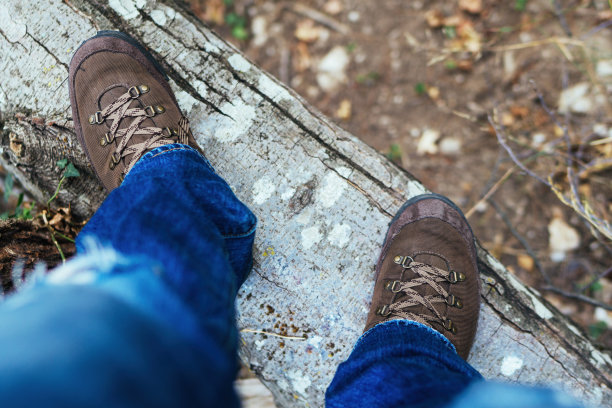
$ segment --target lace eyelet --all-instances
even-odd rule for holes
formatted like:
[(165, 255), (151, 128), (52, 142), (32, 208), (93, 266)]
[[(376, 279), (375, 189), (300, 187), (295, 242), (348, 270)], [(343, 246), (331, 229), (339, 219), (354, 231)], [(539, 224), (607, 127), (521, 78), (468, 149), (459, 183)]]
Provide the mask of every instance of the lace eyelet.
[(397, 280), (389, 280), (385, 285), (385, 289), (394, 293), (396, 293), (400, 292), (400, 289), (401, 281)]
[(455, 324), (450, 319), (446, 319), (444, 323), (444, 328), (454, 334), (458, 333), (457, 332), (457, 328)]
[(455, 283), (462, 282), (466, 280), (466, 278), (465, 274), (461, 272), (457, 272), (453, 270), (451, 270), (447, 278), (448, 281), (453, 284)]
[(149, 117), (153, 117), (156, 115), (156, 111), (154, 107), (150, 105), (144, 108), (145, 116)]
[(97, 111), (97, 112), (89, 117), (89, 123), (92, 125), (101, 124), (105, 121), (104, 120), (102, 117), (102, 113), (101, 111)]
[(138, 98), (141, 94), (141, 87), (133, 86), (128, 89), (128, 92), (131, 98), (134, 99)]
[(120, 157), (116, 152), (111, 155), (111, 160), (109, 164), (110, 169), (113, 170), (120, 161)]
[(415, 261), (414, 260), (412, 257), (408, 256), (395, 256), (394, 259), (394, 263), (402, 265), (403, 268), (409, 268), (411, 263)]
[(382, 305), (384, 306), (379, 306), (376, 312), (376, 314), (381, 316), (386, 317), (390, 315), (391, 313), (389, 306), (390, 305)]
[(451, 294), (446, 299), (446, 301), (447, 305), (461, 309), (463, 306), (461, 299)]
[(111, 136), (109, 132), (107, 132), (104, 137), (105, 138), (102, 138), (100, 143), (102, 147), (110, 144), (115, 140), (115, 135), (113, 135)]
[(165, 108), (161, 105), (156, 105), (155, 108), (156, 113), (159, 114), (163, 113), (165, 112)]

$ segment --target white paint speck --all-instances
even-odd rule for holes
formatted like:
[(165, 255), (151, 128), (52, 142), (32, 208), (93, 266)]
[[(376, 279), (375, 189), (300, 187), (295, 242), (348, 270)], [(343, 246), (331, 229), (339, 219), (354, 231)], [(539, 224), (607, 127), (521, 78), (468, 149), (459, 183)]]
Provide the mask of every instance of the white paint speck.
[(353, 171), (353, 170), (347, 167), (341, 166), (336, 169), (337, 173), (342, 177), (347, 178), (350, 176)]
[(253, 202), (258, 205), (265, 203), (272, 195), (275, 192), (276, 188), (275, 184), (267, 177), (263, 177), (254, 183), (252, 192), (253, 196)]
[(161, 26), (165, 26), (165, 25), (167, 21), (167, 17), (164, 11), (159, 9), (155, 9), (157, 10), (153, 10), (150, 14), (150, 16), (155, 23)]
[(128, 20), (135, 18), (139, 16), (139, 12), (138, 10), (143, 8), (146, 4), (146, 0), (109, 0), (108, 4), (112, 9), (124, 18)]
[(254, 120), (256, 112), (254, 107), (243, 103), (239, 100), (234, 100), (233, 104), (228, 102), (223, 104), (220, 108), (221, 111), (233, 119), (230, 119), (226, 117), (218, 118), (218, 122), (216, 123), (217, 127), (214, 131), (214, 137), (219, 141), (227, 143), (233, 142), (245, 133), (247, 132)]
[(305, 225), (309, 223), (312, 215), (312, 209), (310, 208), (305, 208), (296, 218), (296, 222), (302, 225)]
[(233, 54), (232, 56), (228, 58), (228, 61), (231, 66), (236, 70), (240, 72), (244, 72), (248, 71), (251, 67), (251, 65), (244, 57), (239, 54)]
[(320, 336), (313, 336), (313, 337), (309, 339), (308, 344), (314, 347), (318, 348), (323, 340), (324, 339)]
[(333, 228), (329, 234), (328, 239), (331, 244), (336, 246), (340, 248), (344, 247), (349, 240), (350, 236), (351, 229), (349, 225), (345, 224), (336, 224)]
[(325, 176), (323, 180), (323, 184), (322, 188), (318, 190), (317, 199), (320, 204), (325, 208), (328, 208), (334, 205), (336, 202), (342, 195), (346, 187), (346, 181), (339, 176), (334, 172), (330, 172)]
[(304, 229), (301, 234), (302, 240), (302, 245), (305, 250), (309, 250), (312, 246), (319, 243), (322, 239), (322, 235), (317, 226), (315, 226), (308, 228)]
[(294, 194), (295, 192), (295, 188), (288, 188), (282, 193), (281, 198), (283, 200), (287, 200), (291, 198)]
[(3, 33), (7, 40), (12, 43), (16, 43), (24, 37), (26, 36), (27, 31), (27, 27), (24, 23), (13, 20), (13, 17), (9, 11), (7, 7), (0, 7), (0, 29)]
[(296, 370), (292, 370), (287, 373), (287, 375), (291, 381), (294, 390), (299, 394), (306, 397), (307, 395), (306, 390), (311, 384), (311, 380), (302, 373)]
[(505, 376), (510, 377), (523, 366), (523, 361), (521, 358), (514, 356), (507, 356), (503, 359), (500, 371)]
[(264, 340), (256, 340), (254, 343), (256, 347), (257, 350), (261, 350), (261, 349), (264, 345), (266, 341)]
[(283, 100), (291, 100), (292, 98), (289, 92), (282, 86), (277, 83), (266, 74), (262, 73), (259, 77), (258, 83), (258, 87), (262, 92), (273, 100), (277, 102)]
[(198, 102), (196, 99), (187, 92), (181, 90), (175, 93), (175, 95), (178, 103), (181, 109), (185, 114), (189, 114), (193, 108)]

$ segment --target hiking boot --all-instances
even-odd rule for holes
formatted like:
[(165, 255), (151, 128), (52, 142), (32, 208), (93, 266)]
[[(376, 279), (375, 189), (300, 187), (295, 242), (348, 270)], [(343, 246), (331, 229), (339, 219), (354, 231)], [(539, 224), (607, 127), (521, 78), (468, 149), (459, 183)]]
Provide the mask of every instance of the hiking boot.
[(452, 342), (461, 358), (467, 359), (476, 331), (480, 301), (480, 283), (474, 239), (470, 226), (460, 210), (450, 200), (435, 194), (425, 194), (411, 199), (400, 210), (391, 223), (376, 268), (376, 283), (365, 331), (380, 323), (395, 319), (407, 319), (427, 325), (442, 334)]
[(188, 121), (182, 114), (161, 67), (145, 49), (132, 38), (122, 32), (102, 31), (83, 43), (72, 58), (69, 69), (69, 87), (75, 131), (79, 140), (103, 186), (109, 191), (119, 186), (128, 172), (145, 153), (157, 147), (172, 143), (188, 144), (200, 151), (189, 128)]

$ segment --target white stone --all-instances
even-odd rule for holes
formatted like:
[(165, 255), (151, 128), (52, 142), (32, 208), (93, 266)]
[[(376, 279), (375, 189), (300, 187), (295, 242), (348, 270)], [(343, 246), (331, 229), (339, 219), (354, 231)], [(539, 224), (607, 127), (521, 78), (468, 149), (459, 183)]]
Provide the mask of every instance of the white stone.
[(611, 76), (612, 74), (612, 60), (599, 60), (596, 66), (596, 72), (598, 76), (602, 77), (607, 76)]
[(543, 133), (536, 133), (532, 135), (532, 143), (534, 147), (538, 147), (542, 145), (545, 142), (547, 138), (545, 134)]
[(349, 21), (354, 22), (355, 22), (359, 21), (360, 17), (360, 13), (356, 11), (350, 11), (347, 17)]
[(461, 153), (462, 144), (460, 139), (455, 137), (450, 137), (448, 138), (444, 138), (440, 143), (439, 147), (442, 154), (451, 155), (457, 155)]
[(561, 92), (558, 103), (558, 108), (561, 113), (573, 112), (578, 113), (586, 113), (593, 107), (593, 103), (588, 93), (590, 89), (590, 83), (584, 82), (575, 85), (566, 89)]
[(350, 59), (345, 47), (340, 46), (336, 46), (326, 54), (317, 66), (317, 82), (320, 88), (327, 92), (334, 92), (339, 86), (347, 81), (346, 72)]
[(257, 15), (259, 16), (254, 17), (251, 24), (251, 30), (253, 37), (252, 44), (256, 47), (261, 47), (266, 43), (268, 39), (267, 26), (267, 22), (266, 18), (262, 15)]
[(580, 237), (577, 231), (566, 223), (561, 217), (556, 217), (548, 224), (549, 242), (549, 248), (551, 256), (551, 260), (558, 262), (565, 259), (565, 254), (569, 251), (571, 251), (579, 247), (580, 243)]
[(417, 154), (421, 155), (430, 154), (437, 154), (438, 150), (437, 142), (440, 137), (440, 132), (436, 130), (432, 129), (425, 129), (422, 134), (419, 140), (417, 147)]
[(603, 308), (601, 307), (596, 307), (595, 310), (594, 316), (596, 321), (604, 322), (608, 328), (612, 328), (612, 319), (611, 312), (609, 312)]
[(598, 123), (593, 126), (593, 131), (596, 135), (601, 136), (606, 136), (608, 133), (608, 129), (606, 125), (601, 123)]

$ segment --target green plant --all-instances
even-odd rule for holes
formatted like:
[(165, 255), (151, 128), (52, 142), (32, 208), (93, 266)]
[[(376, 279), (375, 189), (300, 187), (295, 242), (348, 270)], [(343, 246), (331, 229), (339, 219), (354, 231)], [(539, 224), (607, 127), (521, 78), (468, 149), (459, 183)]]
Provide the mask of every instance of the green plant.
[(357, 83), (370, 86), (375, 84), (380, 78), (381, 76), (378, 72), (372, 71), (365, 74), (360, 74), (354, 79)]
[(457, 68), (458, 65), (456, 61), (452, 59), (445, 61), (445, 68), (449, 70), (453, 70)]
[(515, 7), (514, 5), (515, 10), (520, 11), (525, 11), (527, 0), (515, 0)]
[(606, 322), (600, 321), (597, 322), (592, 324), (588, 326), (589, 335), (594, 339), (598, 338), (607, 330), (607, 326)]
[(68, 162), (66, 158), (59, 160), (55, 163), (59, 168), (64, 170), (57, 187), (54, 193), (51, 198), (47, 202), (47, 206), (56, 198), (59, 192), (60, 188), (62, 184), (67, 178), (77, 177), (81, 176), (79, 172), (72, 163)]
[[(15, 209), (12, 213), (7, 211), (0, 214), (0, 219), (4, 220), (11, 219), (15, 219), (28, 220), (33, 218), (32, 211), (36, 203), (24, 203), (24, 193), (20, 193), (18, 197), (17, 203)], [(12, 174), (8, 173), (5, 179), (4, 188), (4, 201), (8, 203), (8, 201), (13, 193), (14, 180)]]
[(225, 16), (225, 21), (231, 29), (232, 36), (239, 40), (246, 40), (248, 37), (248, 32), (246, 26), (247, 21), (245, 17), (238, 14), (234, 12), (230, 12)]
[(402, 154), (401, 147), (397, 144), (392, 144), (389, 149), (389, 150), (386, 154), (387, 158), (393, 161), (397, 161), (401, 160)]
[(416, 94), (420, 96), (426, 94), (427, 90), (427, 87), (425, 83), (421, 82), (420, 82), (416, 84), (414, 89), (415, 89)]
[(456, 30), (454, 26), (446, 26), (442, 28), (442, 30), (444, 34), (447, 38), (452, 39), (456, 38), (457, 34), (456, 35)]

